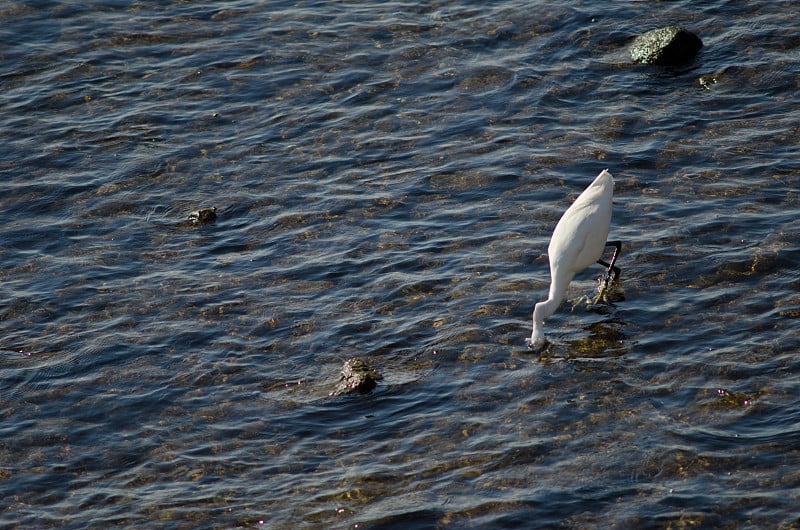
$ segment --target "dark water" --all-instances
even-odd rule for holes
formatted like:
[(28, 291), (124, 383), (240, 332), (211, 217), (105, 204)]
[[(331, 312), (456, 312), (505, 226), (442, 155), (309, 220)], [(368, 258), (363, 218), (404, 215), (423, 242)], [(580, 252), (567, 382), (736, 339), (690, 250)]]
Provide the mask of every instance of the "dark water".
[[(800, 271), (800, 47), (798, 11), (782, 2), (539, 2), (508, 0), (495, 2), (9, 2), (0, 7), (0, 347), (0, 523), (11, 528), (233, 528), (587, 528), (794, 528), (800, 525)], [(546, 248), (554, 223), (572, 199), (606, 166), (617, 177), (612, 237), (624, 243), (613, 305), (587, 305), (601, 271), (597, 266), (577, 276), (561, 309), (546, 322), (550, 348), (540, 357), (525, 350), (533, 304), (545, 297), (549, 281)], [(633, 35), (671, 23), (699, 33), (706, 45), (694, 63), (676, 70), (629, 65), (626, 47)], [(344, 359), (366, 358), (386, 377), (370, 395), (330, 397)], [(194, 227), (185, 222), (191, 209), (217, 206), (217, 223)]]

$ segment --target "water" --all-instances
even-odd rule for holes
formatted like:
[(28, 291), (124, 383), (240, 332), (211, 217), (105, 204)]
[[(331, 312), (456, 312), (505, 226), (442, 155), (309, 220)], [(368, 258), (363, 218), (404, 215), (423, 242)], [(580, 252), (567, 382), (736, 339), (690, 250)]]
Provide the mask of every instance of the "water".
[[(800, 234), (797, 11), (773, 2), (535, 2), (509, 0), (494, 2), (175, 2), (7, 3), (0, 10), (0, 227), (0, 316), (0, 522), (11, 528), (226, 528), (793, 527), (800, 524), (799, 289)], [(617, 177), (611, 237), (624, 241), (614, 305), (585, 305), (602, 271), (597, 266), (579, 275), (546, 330), (552, 345), (542, 357), (526, 351), (532, 305), (547, 295), (546, 248), (553, 226), (570, 201), (606, 166)], [(629, 65), (626, 47), (633, 35), (671, 23), (699, 33), (706, 46), (692, 65), (669, 70)], [(330, 397), (343, 361), (355, 355), (370, 361), (385, 377), (370, 395)], [(189, 211), (216, 205), (217, 223), (191, 227)]]

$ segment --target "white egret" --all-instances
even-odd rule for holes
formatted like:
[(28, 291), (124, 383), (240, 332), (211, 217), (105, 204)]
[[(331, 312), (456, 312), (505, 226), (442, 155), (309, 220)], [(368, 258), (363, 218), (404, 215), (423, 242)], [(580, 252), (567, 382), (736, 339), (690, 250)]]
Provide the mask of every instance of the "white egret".
[[(563, 299), (570, 283), (576, 273), (594, 263), (599, 263), (607, 268), (601, 290), (607, 286), (613, 271), (614, 281), (618, 278), (620, 270), (614, 265), (622, 246), (619, 241), (607, 242), (612, 214), (613, 177), (607, 170), (603, 170), (564, 213), (554, 229), (548, 249), (551, 280), (548, 299), (535, 305), (533, 313), (533, 327), (529, 347), (537, 351), (541, 350), (547, 342), (543, 331), (544, 319), (552, 315)], [(601, 259), (604, 249), (607, 245), (616, 247), (609, 264)]]

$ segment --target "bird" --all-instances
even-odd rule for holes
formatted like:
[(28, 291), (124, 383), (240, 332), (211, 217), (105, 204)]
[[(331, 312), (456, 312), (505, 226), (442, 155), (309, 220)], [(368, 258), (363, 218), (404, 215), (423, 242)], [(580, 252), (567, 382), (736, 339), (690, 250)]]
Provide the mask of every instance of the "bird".
[[(612, 174), (605, 168), (563, 214), (554, 229), (548, 249), (551, 281), (547, 300), (535, 304), (532, 318), (533, 324), (532, 333), (527, 345), (533, 350), (541, 351), (547, 343), (543, 329), (544, 319), (552, 315), (561, 303), (569, 285), (576, 274), (596, 262), (607, 268), (600, 291), (607, 287), (613, 272), (614, 282), (618, 279), (621, 270), (614, 265), (621, 251), (621, 241), (607, 241), (612, 215), (612, 203), (614, 182)], [(609, 263), (601, 260), (605, 247), (616, 247)]]

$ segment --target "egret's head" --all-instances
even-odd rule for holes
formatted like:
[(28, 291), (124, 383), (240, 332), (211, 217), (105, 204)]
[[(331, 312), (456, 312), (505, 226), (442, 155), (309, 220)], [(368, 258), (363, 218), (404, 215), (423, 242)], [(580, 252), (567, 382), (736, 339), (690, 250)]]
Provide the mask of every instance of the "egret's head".
[(533, 352), (537, 353), (543, 350), (546, 345), (546, 339), (542, 330), (540, 326), (535, 326), (532, 335), (530, 339), (526, 339), (528, 346)]

